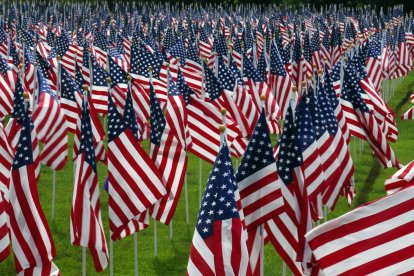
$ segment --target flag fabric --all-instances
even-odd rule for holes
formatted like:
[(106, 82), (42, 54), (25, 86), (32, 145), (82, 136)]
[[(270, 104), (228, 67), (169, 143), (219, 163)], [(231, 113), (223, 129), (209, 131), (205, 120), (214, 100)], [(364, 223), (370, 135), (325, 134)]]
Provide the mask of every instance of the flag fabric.
[(401, 114), (401, 119), (404, 120), (414, 120), (414, 106), (413, 106), (402, 115)]
[(23, 114), (22, 123), (19, 139), (16, 148), (16, 152), (11, 172), (9, 187), (9, 206), (7, 206), (10, 223), (11, 240), (15, 259), (16, 274), (29, 275), (60, 275), (59, 270), (53, 262), (53, 259), (56, 253), (53, 240), (45, 217), (41, 208), (37, 189), (37, 185), (33, 149), (33, 142), (36, 138), (36, 133), (32, 122), (28, 110), (22, 110)]
[(39, 83), (38, 101), (35, 105), (35, 109), (33, 113), (33, 120), (37, 133), (37, 137), (43, 144), (43, 146), (40, 158), (42, 163), (55, 170), (59, 170), (63, 168), (66, 163), (68, 154), (68, 141), (67, 128), (65, 116), (58, 102), (56, 95), (51, 90), (45, 78), (39, 70), (37, 73), (38, 74), (37, 78)]
[[(184, 138), (178, 129), (174, 131), (168, 123), (175, 119), (171, 118), (167, 120), (162, 111), (152, 86), (150, 84), (151, 114), (150, 145), (150, 155), (153, 161), (159, 169), (165, 180), (165, 187), (167, 192), (166, 196), (159, 201), (151, 208), (150, 213), (153, 218), (158, 220), (163, 223), (168, 224), (170, 223), (177, 205), (185, 175), (187, 166), (187, 158), (185, 149), (185, 145), (181, 144)], [(171, 110), (175, 107), (167, 107), (168, 112), (166, 116), (182, 116)], [(172, 88), (170, 88), (172, 93), (171, 97), (175, 97), (178, 92), (173, 82), (171, 84)], [(169, 101), (166, 106), (174, 104)], [(180, 134), (180, 137), (175, 136)]]
[(97, 62), (91, 55), (90, 60), (92, 70), (91, 77), (91, 101), (93, 105), (95, 110), (99, 113), (107, 114), (108, 97), (107, 95), (108, 93), (108, 85), (106, 79), (109, 75)]
[(101, 218), (101, 210), (95, 157), (95, 153), (91, 123), (87, 102), (83, 101), (82, 116), (80, 130), (81, 135), (80, 140), (79, 152), (74, 161), (75, 168), (74, 187), (70, 220), (71, 243), (74, 245), (88, 247), (92, 255), (96, 271), (99, 272), (103, 271), (108, 265), (108, 257), (107, 246)]
[(244, 216), (244, 222), (247, 230), (253, 230), (271, 218), (277, 215), (283, 211), (283, 200), (280, 188), (281, 183), (276, 168), (276, 163), (273, 157), (269, 131), (267, 127), (266, 116), (263, 108), (261, 114), (257, 122), (240, 166), (236, 174), (236, 180), (240, 194), (240, 198)]
[(412, 161), (400, 169), (388, 178), (385, 182), (385, 189), (388, 195), (392, 194), (399, 191), (400, 190), (413, 184), (414, 184), (414, 161)]
[(144, 212), (159, 199), (166, 194), (162, 176), (158, 169), (153, 162), (142, 148), (123, 117), (117, 111), (111, 96), (109, 94), (108, 109), (108, 174), (109, 214), (110, 220), (111, 238), (114, 240), (125, 237), (120, 234), (125, 233), (124, 228), (128, 226), (129, 222)]
[(275, 97), (277, 103), (280, 108), (281, 112), (281, 118), (284, 119), (288, 106), (291, 94), (292, 82), (289, 75), (286, 71), (282, 62), (276, 43), (273, 43), (271, 50), (270, 61), (270, 76), (269, 81), (271, 90)]
[(187, 268), (187, 275), (223, 275), (227, 274), (236, 275), (252, 275), (249, 262), (249, 258), (243, 226), (239, 213), (235, 196), (236, 196), (237, 188), (229, 150), (225, 141), (224, 142), (214, 163), (201, 204), (192, 241), (189, 260)]
[(374, 152), (383, 167), (388, 167), (393, 166), (397, 168), (401, 168), (401, 165), (397, 159), (394, 152), (388, 143), (386, 138), (375, 118), (361, 97), (362, 89), (358, 81), (358, 77), (355, 75), (355, 71), (352, 71), (351, 67), (345, 67), (345, 78), (344, 85), (347, 85), (349, 89), (347, 95), (345, 95), (347, 101), (351, 102), (356, 114), (362, 129), (364, 130), (366, 137)]
[(81, 115), (81, 107), (78, 103), (82, 102), (81, 98), (82, 96), (80, 92), (78, 84), (76, 82), (64, 68), (61, 68), (60, 73), (60, 105), (65, 117), (69, 132), (75, 133), (76, 129), (76, 124), (78, 119)]
[(1, 57), (0, 63), (2, 68), (0, 70), (1, 74), (0, 75), (0, 119), (4, 120), (4, 117), (8, 115), (12, 112), (13, 104), (13, 92), (15, 88), (16, 77), (16, 73), (10, 69), (6, 62)]
[(284, 201), (284, 212), (265, 223), (265, 229), (269, 239), (273, 246), (295, 275), (301, 275), (304, 273), (300, 262), (298, 262), (299, 254), (299, 223), (301, 219), (301, 215), (300, 202), (301, 194), (299, 190), (297, 172), (303, 161), (302, 154), (299, 147), (297, 123), (295, 119), (292, 106), (294, 104), (289, 104), (287, 109), (283, 131), (278, 145), (279, 152), (277, 160), (277, 168), (279, 176), (282, 181), (281, 189)]
[(371, 274), (382, 275), (410, 274), (414, 272), (413, 251), (413, 222), (412, 209), (414, 205), (414, 185), (409, 187), (384, 198), (371, 202), (353, 210), (344, 215), (323, 224), (306, 234), (306, 239), (309, 244), (316, 261), (315, 265), (320, 268), (325, 275), (367, 275)]

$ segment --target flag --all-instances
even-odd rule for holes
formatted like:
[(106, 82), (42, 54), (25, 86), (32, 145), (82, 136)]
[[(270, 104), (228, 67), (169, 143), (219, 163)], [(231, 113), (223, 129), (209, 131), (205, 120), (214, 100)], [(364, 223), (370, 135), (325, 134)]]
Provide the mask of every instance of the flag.
[(236, 180), (238, 188), (240, 192), (240, 199), (244, 217), (244, 224), (248, 233), (248, 239), (247, 244), (250, 256), (250, 262), (251, 268), (254, 273), (260, 273), (260, 263), (263, 229), (259, 227), (269, 220), (281, 214), (284, 210), (283, 206), (284, 204), (281, 192), (281, 181), (278, 174), (275, 160), (273, 156), (272, 147), (264, 109), (263, 108), (261, 114), (257, 122), (247, 148), (240, 165), (236, 174)]
[(279, 176), (283, 182), (281, 189), (284, 201), (284, 207), (285, 211), (271, 220), (267, 221), (265, 225), (265, 229), (270, 241), (283, 260), (295, 275), (303, 275), (303, 270), (300, 262), (297, 261), (299, 254), (299, 224), (301, 217), (300, 200), (301, 194), (299, 190), (296, 172), (303, 162), (302, 158), (302, 154), (299, 148), (297, 124), (295, 121), (292, 104), (288, 104), (283, 131), (278, 145), (279, 152), (277, 160), (277, 168)]
[(78, 103), (80, 104), (82, 96), (80, 92), (79, 87), (75, 80), (71, 76), (64, 68), (61, 68), (60, 73), (60, 105), (65, 117), (68, 128), (73, 134), (76, 130), (76, 125), (77, 121), (81, 114), (81, 107)]
[(55, 170), (59, 170), (63, 168), (66, 163), (68, 152), (68, 141), (67, 128), (65, 116), (58, 102), (56, 97), (51, 90), (42, 73), (37, 71), (39, 87), (38, 103), (35, 104), (35, 109), (33, 115), (33, 120), (37, 133), (38, 139), (44, 144), (42, 150), (40, 158), (42, 163)]
[(344, 89), (346, 85), (349, 91), (343, 94), (344, 99), (352, 104), (353, 108), (358, 120), (358, 122), (365, 133), (366, 138), (383, 167), (388, 167), (393, 166), (399, 169), (401, 165), (397, 159), (383, 132), (376, 119), (365, 103), (361, 96), (362, 90), (355, 72), (352, 68), (347, 66), (345, 70)]
[(91, 55), (90, 60), (92, 70), (91, 79), (92, 86), (91, 87), (91, 101), (93, 105), (95, 110), (99, 113), (107, 114), (108, 97), (107, 95), (108, 93), (108, 85), (106, 79), (109, 75), (96, 61)]
[(22, 124), (12, 168), (9, 186), (9, 205), (7, 208), (10, 221), (10, 226), (11, 238), (15, 260), (16, 273), (31, 275), (60, 275), (59, 270), (52, 261), (56, 253), (53, 240), (45, 217), (41, 208), (37, 189), (36, 172), (35, 174), (36, 165), (34, 161), (33, 142), (36, 138), (36, 133), (32, 122), (28, 110), (21, 110), (22, 114)]
[(325, 275), (391, 275), (404, 274), (409, 275), (414, 272), (413, 255), (414, 251), (413, 226), (414, 186), (410, 186), (405, 189), (383, 198), (369, 203), (346, 214), (323, 224), (306, 234), (306, 239), (310, 246), (317, 265)]
[(160, 198), (166, 194), (162, 176), (158, 169), (143, 149), (127, 124), (126, 120), (117, 111), (111, 96), (109, 94), (108, 111), (108, 188), (109, 200), (108, 198), (111, 237), (114, 240), (124, 238), (126, 233), (131, 234), (134, 232), (126, 232), (125, 230), (133, 219), (143, 213)]
[(73, 194), (70, 221), (71, 229), (71, 243), (74, 245), (88, 247), (92, 255), (96, 271), (101, 272), (107, 267), (108, 261), (108, 257), (107, 246), (102, 224), (98, 182), (92, 131), (91, 122), (87, 102), (83, 101), (82, 117), (80, 128), (80, 143), (78, 155), (75, 158), (74, 190)]
[(236, 197), (237, 188), (229, 150), (225, 141), (224, 142), (214, 163), (201, 204), (192, 241), (189, 260), (187, 268), (187, 275), (251, 275), (251, 271), (246, 243), (246, 238), (243, 229), (242, 221), (239, 214), (235, 197)]
[(412, 161), (400, 169), (388, 178), (385, 182), (385, 189), (388, 195), (392, 194), (399, 191), (400, 190), (413, 184), (414, 184), (414, 161)]
[[(180, 143), (186, 138), (183, 133), (169, 125), (173, 118), (182, 115), (175, 112), (183, 112), (175, 110), (173, 106), (167, 107), (167, 117), (172, 117), (167, 120), (163, 113), (151, 83), (150, 85), (151, 115), (150, 144), (150, 156), (160, 171), (164, 178), (167, 195), (155, 204), (150, 211), (152, 217), (166, 224), (169, 224), (174, 214), (177, 205), (185, 175), (187, 166), (187, 158), (184, 145)], [(178, 92), (172, 80), (171, 81), (171, 97), (175, 97)], [(167, 106), (174, 104), (171, 100), (167, 104)], [(180, 137), (175, 136), (180, 134)]]
[(0, 63), (2, 67), (0, 77), (0, 119), (3, 120), (5, 116), (9, 115), (12, 111), (13, 105), (13, 92), (15, 88), (16, 77), (16, 73), (10, 69), (6, 62), (1, 57)]
[(282, 62), (276, 43), (273, 43), (271, 50), (270, 59), (270, 72), (269, 85), (273, 94), (275, 95), (275, 99), (281, 111), (281, 116), (284, 120), (288, 107), (291, 94), (292, 82), (289, 75), (286, 71)]
[(276, 168), (276, 163), (273, 157), (272, 148), (269, 131), (267, 125), (265, 111), (263, 109), (254, 129), (253, 133), (236, 175), (236, 180), (240, 194), (240, 198), (244, 216), (244, 221), (247, 231), (253, 230), (274, 216), (282, 212), (283, 208), (283, 200), (280, 188), (281, 183)]

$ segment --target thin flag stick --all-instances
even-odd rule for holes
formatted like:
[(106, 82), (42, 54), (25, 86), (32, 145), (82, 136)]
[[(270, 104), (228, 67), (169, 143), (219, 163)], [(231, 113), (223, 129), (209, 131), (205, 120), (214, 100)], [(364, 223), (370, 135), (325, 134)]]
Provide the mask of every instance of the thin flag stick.
[[(154, 229), (153, 227), (154, 235), (154, 256), (157, 256), (158, 247), (157, 242), (157, 222), (154, 218)], [(152, 85), (152, 81), (153, 73), (152, 75), (153, 70), (152, 66), (149, 66), (150, 85)], [(168, 80), (168, 77), (167, 78)]]
[(109, 259), (110, 271), (110, 276), (113, 276), (114, 274), (114, 270), (113, 253), (113, 241), (111, 237), (109, 240), (109, 255), (110, 261)]
[[(189, 216), (188, 199), (188, 189), (187, 180), (187, 176), (185, 173), (184, 180), (185, 196), (185, 201), (186, 211), (185, 209), (186, 215), (186, 223), (188, 226), (189, 222)], [(172, 236), (171, 232), (170, 235)]]
[(135, 276), (138, 276), (138, 267), (139, 269), (138, 262), (138, 244), (137, 233), (135, 232), (133, 236), (134, 236), (134, 261), (135, 267), (134, 265), (135, 269)]
[(86, 276), (86, 247), (82, 246), (82, 276)]

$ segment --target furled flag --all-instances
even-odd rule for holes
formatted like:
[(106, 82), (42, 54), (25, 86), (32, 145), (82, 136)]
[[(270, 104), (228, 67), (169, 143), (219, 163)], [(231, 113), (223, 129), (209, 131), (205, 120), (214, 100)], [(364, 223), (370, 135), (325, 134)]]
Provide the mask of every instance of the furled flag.
[(90, 57), (90, 65), (92, 69), (91, 80), (92, 85), (91, 88), (91, 101), (93, 105), (95, 110), (99, 113), (107, 114), (108, 97), (107, 95), (108, 93), (108, 87), (106, 79), (109, 75), (96, 61), (91, 55)]
[[(134, 136), (126, 121), (117, 111), (111, 96), (109, 94), (108, 111), (108, 175), (109, 213), (111, 234), (111, 238), (114, 240), (122, 238), (126, 236), (125, 229), (129, 227), (129, 223), (136, 217), (143, 213), (160, 198), (166, 194), (162, 176), (158, 169)], [(128, 235), (134, 233), (128, 231)]]
[(107, 246), (101, 216), (101, 212), (98, 181), (92, 130), (87, 101), (85, 100), (83, 104), (82, 116), (80, 130), (81, 135), (80, 140), (79, 152), (74, 161), (75, 163), (74, 188), (71, 211), (71, 243), (74, 245), (88, 247), (92, 255), (96, 271), (101, 272), (107, 267), (108, 261), (108, 257)]
[(39, 85), (38, 94), (38, 101), (35, 105), (35, 108), (33, 114), (33, 122), (35, 126), (38, 138), (43, 144), (43, 146), (40, 158), (42, 163), (55, 170), (59, 170), (63, 168), (66, 163), (68, 152), (68, 142), (67, 127), (64, 113), (59, 104), (56, 97), (51, 90), (45, 78), (42, 73), (38, 70), (37, 77)]
[(68, 128), (73, 134), (76, 130), (76, 125), (77, 121), (81, 114), (81, 109), (78, 103), (80, 104), (82, 96), (79, 91), (79, 87), (76, 82), (67, 71), (63, 68), (61, 68), (60, 73), (60, 105), (65, 117)]
[[(176, 208), (184, 179), (187, 166), (187, 160), (185, 144), (180, 143), (185, 139), (185, 134), (177, 129), (173, 131), (170, 125), (174, 117), (178, 118), (182, 116), (176, 112), (182, 112), (184, 111), (173, 110), (172, 106), (166, 107), (169, 112), (165, 115), (172, 118), (166, 119), (159, 104), (157, 97), (153, 89), (152, 84), (150, 84), (151, 113), (150, 146), (150, 155), (153, 161), (159, 169), (165, 180), (165, 186), (167, 191), (167, 195), (155, 204), (150, 210), (151, 216), (165, 224), (169, 224), (172, 218)], [(171, 97), (175, 97), (178, 92), (172, 80), (170, 89), (172, 93)], [(173, 105), (172, 99), (168, 101), (167, 105)]]
[(189, 260), (187, 268), (187, 275), (252, 275), (249, 260), (249, 256), (246, 244), (246, 239), (235, 197), (236, 197), (237, 187), (229, 151), (225, 141), (222, 145), (209, 177), (205, 192), (201, 204), (192, 241)]
[(45, 217), (41, 208), (37, 188), (37, 183), (36, 178), (33, 148), (33, 140), (36, 140), (36, 134), (28, 110), (23, 109), (20, 136), (16, 148), (16, 152), (11, 173), (9, 188), (9, 205), (7, 208), (10, 221), (11, 238), (13, 250), (15, 258), (15, 266), (17, 274), (26, 275), (60, 275), (59, 270), (52, 261), (56, 253), (53, 240)]
[(414, 243), (413, 211), (414, 205), (414, 185), (404, 189), (391, 195), (364, 205), (340, 217), (324, 223), (305, 235), (315, 259), (315, 267), (321, 269), (324, 275), (411, 275), (414, 271), (413, 253)]

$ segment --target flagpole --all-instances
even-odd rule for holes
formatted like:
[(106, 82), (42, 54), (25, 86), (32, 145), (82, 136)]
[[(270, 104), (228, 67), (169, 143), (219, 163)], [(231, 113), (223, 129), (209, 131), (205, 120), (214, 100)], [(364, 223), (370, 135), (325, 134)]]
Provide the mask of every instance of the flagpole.
[[(155, 218), (154, 221), (154, 252), (154, 256), (157, 256), (157, 246), (158, 248), (157, 241), (157, 222)], [(152, 66), (149, 66), (149, 77), (150, 85), (152, 85), (153, 70)], [(168, 79), (168, 74), (167, 76), (167, 81)], [(168, 84), (168, 81), (167, 82)]]
[(138, 244), (137, 233), (135, 232), (133, 236), (134, 236), (134, 264), (135, 272), (135, 276), (138, 276), (138, 267), (139, 269), (138, 262)]
[[(202, 197), (202, 185), (203, 187), (202, 180), (202, 158), (200, 158), (199, 161), (199, 205), (201, 205)], [(202, 64), (202, 75), (201, 92), (201, 100), (204, 101), (205, 99), (204, 82), (204, 64)]]
[[(55, 208), (56, 188), (56, 170), (52, 170), (52, 211), (51, 217), (52, 215), (52, 221), (54, 221)], [(57, 76), (56, 95), (58, 102), (59, 100), (60, 95), (61, 71), (61, 58), (58, 54), (57, 59)]]
[(86, 276), (86, 247), (82, 246), (82, 276)]

